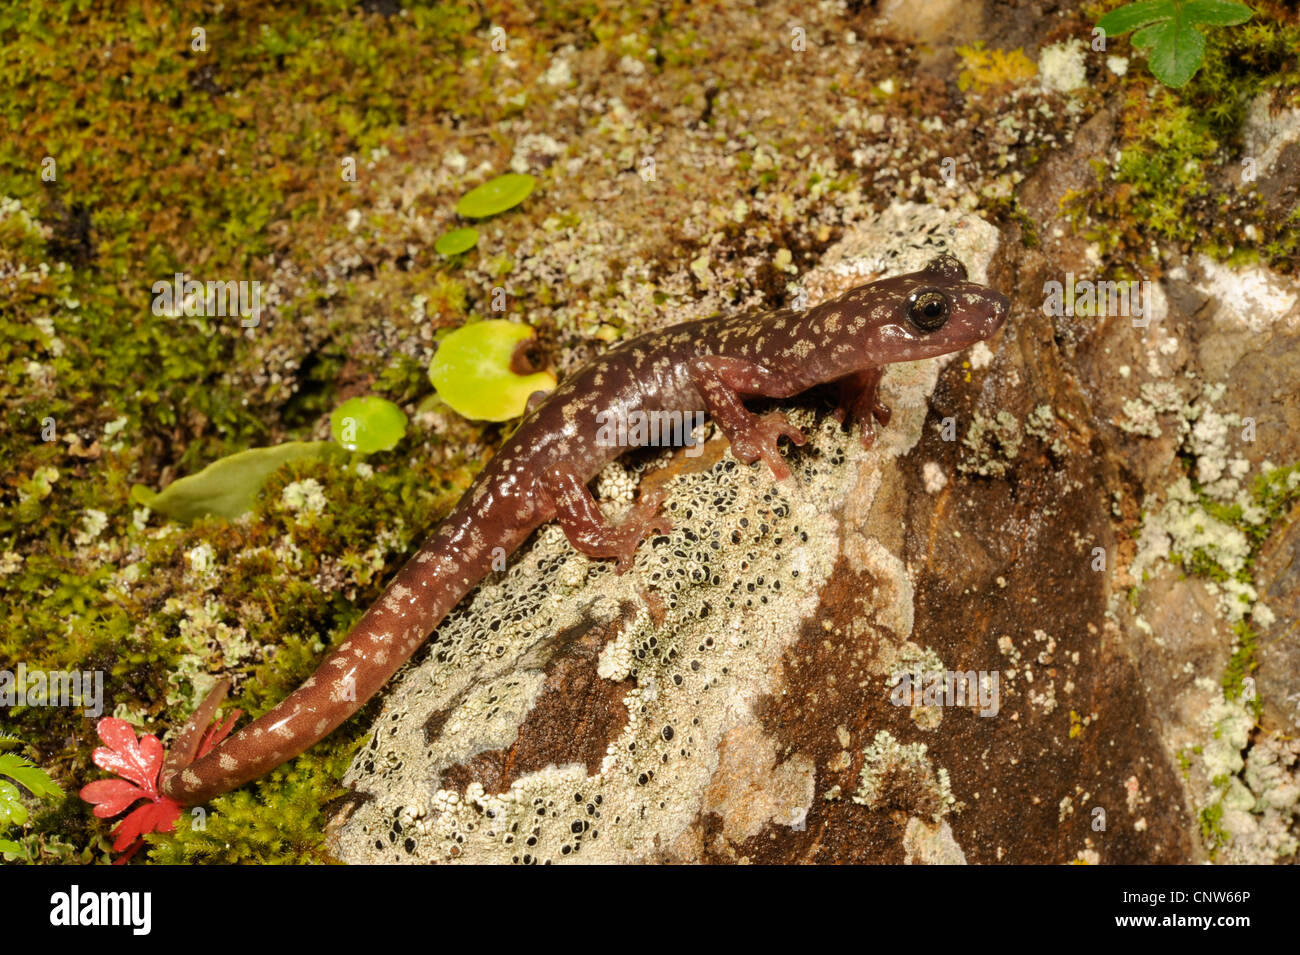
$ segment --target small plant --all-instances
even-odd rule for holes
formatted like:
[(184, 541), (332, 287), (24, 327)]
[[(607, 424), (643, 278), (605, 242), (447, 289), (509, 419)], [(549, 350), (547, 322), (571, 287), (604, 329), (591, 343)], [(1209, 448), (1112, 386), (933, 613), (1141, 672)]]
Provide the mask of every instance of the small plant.
[[(23, 802), (19, 786), (23, 787), (38, 799), (63, 797), (63, 793), (47, 773), (24, 757), (14, 753), (0, 754), (0, 833), (4, 833), (12, 826), (23, 826), (30, 815)], [(19, 843), (0, 837), (0, 855), (10, 861), (27, 855), (26, 851)], [(0, 748), (18, 744), (19, 740), (7, 737), (0, 737)]]
[[(106, 716), (99, 720), (96, 727), (99, 737), (107, 746), (96, 748), (92, 755), (95, 765), (124, 778), (100, 780), (89, 783), (79, 791), (80, 798), (94, 805), (93, 814), (100, 818), (110, 818), (121, 813), (141, 799), (149, 800), (134, 809), (115, 826), (113, 849), (124, 854), (115, 860), (115, 864), (125, 863), (138, 851), (149, 832), (171, 832), (182, 813), (181, 805), (160, 793), (158, 783), (166, 752), (156, 736), (148, 734), (137, 739), (135, 731), (125, 720)], [(229, 734), (242, 711), (234, 710), (225, 721), (215, 721), (206, 732), (197, 750), (197, 757), (205, 755)]]
[(1252, 16), (1251, 9), (1235, 0), (1139, 0), (1103, 15), (1096, 25), (1109, 37), (1121, 35), (1137, 29), (1131, 41), (1135, 47), (1149, 50), (1148, 60), (1151, 71), (1167, 87), (1180, 88), (1187, 84), (1203, 63), (1206, 38), (1197, 26), (1225, 26), (1243, 23)]

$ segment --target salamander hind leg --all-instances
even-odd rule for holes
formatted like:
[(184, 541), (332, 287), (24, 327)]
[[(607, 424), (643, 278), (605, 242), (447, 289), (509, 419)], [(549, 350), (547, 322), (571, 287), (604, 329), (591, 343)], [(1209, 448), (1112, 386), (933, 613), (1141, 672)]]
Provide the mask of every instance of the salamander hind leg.
[(733, 456), (742, 463), (749, 464), (761, 458), (779, 481), (791, 475), (777, 444), (780, 437), (787, 437), (796, 445), (804, 445), (807, 437), (790, 422), (784, 413), (775, 411), (759, 416), (748, 411), (739, 397), (741, 393), (774, 397), (786, 397), (798, 393), (800, 389), (761, 366), (747, 360), (717, 356), (701, 356), (688, 363), (691, 378), (715, 421), (729, 440)]
[(657, 513), (663, 499), (662, 488), (643, 495), (619, 524), (613, 525), (606, 520), (592, 494), (579, 474), (570, 465), (560, 464), (548, 468), (539, 479), (540, 490), (554, 505), (556, 518), (572, 546), (589, 557), (617, 559), (617, 573), (622, 574), (631, 568), (637, 547), (643, 539), (654, 534), (667, 534), (673, 527), (667, 517)]

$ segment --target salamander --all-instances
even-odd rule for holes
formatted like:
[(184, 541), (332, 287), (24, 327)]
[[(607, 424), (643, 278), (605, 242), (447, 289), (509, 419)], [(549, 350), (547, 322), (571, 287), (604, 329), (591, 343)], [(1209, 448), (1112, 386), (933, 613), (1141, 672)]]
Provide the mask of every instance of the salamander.
[(886, 426), (891, 413), (877, 395), (885, 365), (951, 353), (993, 336), (1004, 324), (1010, 304), (1002, 293), (968, 281), (966, 269), (957, 258), (943, 253), (919, 271), (865, 284), (803, 312), (785, 309), (754, 316), (725, 316), (678, 324), (631, 339), (593, 359), (533, 406), (451, 511), (311, 677), (276, 706), (195, 760), (204, 731), (228, 692), (228, 681), (220, 682), (192, 715), (168, 753), (160, 780), (162, 793), (183, 805), (195, 805), (259, 777), (320, 741), (376, 694), (449, 613), (486, 576), (543, 524), (557, 519), (571, 545), (586, 556), (616, 560), (619, 574), (629, 569), (642, 539), (672, 529), (659, 510), (663, 492), (643, 493), (619, 524), (607, 521), (587, 484), (628, 447), (603, 439), (597, 422), (613, 415), (658, 412), (710, 415), (742, 465), (763, 461), (779, 481), (791, 476), (777, 443), (783, 437), (800, 446), (806, 438), (779, 410), (759, 415), (745, 408), (744, 397), (789, 398), (821, 384), (835, 385), (839, 398), (838, 418), (860, 422), (863, 444), (871, 447), (876, 422)]

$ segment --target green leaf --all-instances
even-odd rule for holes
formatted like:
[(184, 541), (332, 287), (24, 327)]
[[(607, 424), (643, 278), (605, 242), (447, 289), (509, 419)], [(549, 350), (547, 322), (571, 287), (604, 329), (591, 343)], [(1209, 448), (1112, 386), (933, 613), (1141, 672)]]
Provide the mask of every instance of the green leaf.
[(1183, 6), (1183, 14), (1189, 21), (1208, 26), (1226, 26), (1240, 24), (1251, 18), (1253, 12), (1246, 5), (1235, 0), (1186, 0)]
[(534, 330), (528, 326), (504, 320), (487, 320), (466, 325), (447, 335), (442, 341), (430, 365), (429, 376), (442, 400), (459, 414), (472, 419), (504, 422), (523, 414), (532, 392), (553, 390), (558, 382), (550, 371), (518, 376), (511, 371), (512, 359), (520, 343), (534, 337)]
[(1204, 54), (1205, 38), (1199, 31), (1189, 28), (1180, 31), (1171, 21), (1147, 27), (1135, 34), (1133, 44), (1144, 47), (1150, 46), (1149, 66), (1153, 74), (1163, 83), (1172, 88), (1180, 88), (1190, 80), (1202, 63)]
[(8, 777), (27, 789), (37, 798), (62, 797), (63, 792), (46, 772), (25, 758), (16, 754), (0, 754), (0, 775)]
[(28, 817), (28, 811), (22, 802), (18, 789), (11, 783), (6, 780), (0, 780), (0, 825), (12, 824), (21, 825), (25, 823)]
[(1204, 60), (1205, 38), (1196, 25), (1223, 26), (1237, 24), (1249, 19), (1252, 14), (1249, 8), (1234, 0), (1144, 0), (1111, 11), (1099, 19), (1097, 26), (1109, 36), (1119, 35), (1137, 28), (1132, 40), (1134, 47), (1149, 50), (1148, 59), (1151, 72), (1163, 83), (1172, 88), (1182, 88), (1194, 75)]
[(399, 443), (406, 431), (407, 417), (397, 405), (390, 401), (376, 396), (350, 398), (331, 414), (331, 431), (336, 441), (349, 451), (355, 451), (365, 454), (389, 450)]
[(133, 486), (131, 494), (133, 500), (178, 521), (189, 522), (203, 516), (214, 515), (232, 519), (253, 509), (258, 493), (270, 475), (285, 463), (343, 453), (331, 441), (315, 442), (290, 442), (270, 447), (249, 449), (217, 460), (196, 474), (176, 480), (159, 494), (142, 485)]
[(25, 855), (24, 849), (18, 844), (9, 840), (0, 839), (0, 855), (3, 855), (8, 862), (14, 859)]
[(1113, 10), (1101, 17), (1096, 25), (1105, 32), (1107, 37), (1119, 36), (1147, 23), (1173, 16), (1176, 12), (1172, 0), (1142, 0)]
[(485, 218), (507, 210), (521, 203), (533, 190), (536, 184), (536, 179), (530, 175), (510, 173), (497, 177), (475, 188), (461, 198), (456, 207), (456, 213), (467, 218)]
[(475, 247), (479, 238), (479, 232), (473, 228), (461, 228), (449, 232), (440, 237), (435, 243), (435, 252), (448, 257), (463, 253)]
[(1166, 42), (1166, 33), (1171, 24), (1167, 21), (1146, 26), (1134, 33), (1131, 42), (1135, 48), (1148, 49), (1152, 47), (1158, 42)]

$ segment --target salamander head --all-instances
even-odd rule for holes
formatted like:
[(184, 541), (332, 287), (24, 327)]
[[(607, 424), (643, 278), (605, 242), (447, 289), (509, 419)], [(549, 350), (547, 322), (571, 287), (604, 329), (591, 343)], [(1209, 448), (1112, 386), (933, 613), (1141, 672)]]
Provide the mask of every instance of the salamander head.
[(950, 353), (989, 338), (1003, 326), (1009, 310), (1009, 298), (995, 290), (967, 281), (967, 270), (953, 255), (943, 254), (934, 259), (922, 270), (871, 284), (848, 294), (868, 315), (861, 347), (873, 365), (921, 359)]

